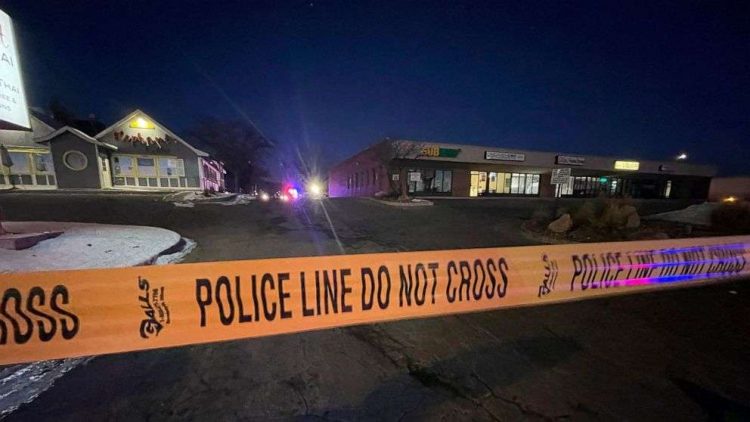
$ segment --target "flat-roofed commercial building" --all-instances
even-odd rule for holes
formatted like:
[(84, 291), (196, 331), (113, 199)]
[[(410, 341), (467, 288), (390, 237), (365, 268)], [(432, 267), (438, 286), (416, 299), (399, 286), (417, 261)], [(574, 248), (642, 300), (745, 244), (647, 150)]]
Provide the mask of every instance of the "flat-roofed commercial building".
[(422, 196), (486, 197), (490, 196), (569, 197), (623, 196), (639, 198), (707, 199), (711, 179), (716, 173), (715, 167), (671, 160), (660, 161), (644, 160), (634, 157), (607, 157), (582, 154), (547, 152), (435, 142), (427, 142), (404, 140), (385, 140), (370, 147), (333, 167), (329, 175), (329, 193), (330, 197), (370, 196), (380, 192), (387, 193), (399, 189), (404, 179), (411, 195)]

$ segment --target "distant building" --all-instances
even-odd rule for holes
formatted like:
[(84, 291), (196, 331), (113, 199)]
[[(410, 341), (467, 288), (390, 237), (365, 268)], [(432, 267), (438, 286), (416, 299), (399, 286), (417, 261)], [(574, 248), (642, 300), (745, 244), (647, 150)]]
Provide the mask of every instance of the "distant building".
[(202, 188), (206, 190), (218, 192), (225, 190), (225, 181), (226, 171), (222, 163), (219, 161), (211, 159), (202, 159), (203, 174), (202, 179)]
[[(200, 190), (205, 189), (224, 190), (224, 169), (221, 163), (210, 158), (207, 153), (197, 149), (140, 110), (136, 110), (94, 136), (90, 136), (78, 129), (68, 126), (54, 130), (48, 126), (36, 131), (31, 141), (50, 164), (46, 168), (57, 182), (46, 187), (86, 189), (154, 190)], [(41, 171), (36, 167), (32, 166), (32, 170)]]
[[(707, 199), (711, 179), (715, 174), (715, 167), (672, 161), (655, 161), (626, 158), (525, 150), (431, 142), (403, 140), (393, 141), (387, 140), (374, 145), (333, 167), (329, 174), (329, 193), (330, 197), (370, 196), (380, 192), (389, 193), (405, 178), (409, 193), (416, 196), (484, 197), (495, 196), (540, 197), (571, 197), (626, 196), (636, 198), (660, 198)], [(408, 146), (409, 154), (402, 156), (383, 156), (383, 146), (395, 142)], [(564, 183), (552, 184), (552, 174), (555, 169), (569, 169), (570, 177), (564, 176)]]

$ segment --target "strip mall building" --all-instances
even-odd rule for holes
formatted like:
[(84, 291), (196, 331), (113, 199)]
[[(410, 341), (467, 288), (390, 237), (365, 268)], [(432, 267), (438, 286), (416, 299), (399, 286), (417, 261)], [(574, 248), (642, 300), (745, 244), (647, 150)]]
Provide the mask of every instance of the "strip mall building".
[[(406, 178), (410, 194), (420, 196), (486, 197), (491, 196), (538, 197), (573, 197), (623, 196), (641, 198), (707, 199), (711, 179), (717, 171), (714, 167), (677, 161), (652, 161), (629, 157), (606, 157), (583, 154), (560, 153), (441, 143), (420, 142), (405, 140), (393, 141), (387, 140), (372, 146), (335, 166), (329, 173), (329, 195), (333, 197), (372, 196), (379, 192), (387, 192), (400, 183), (401, 178)], [(395, 142), (402, 146), (400, 150), (413, 152), (383, 158), (383, 144)], [(564, 179), (565, 183), (552, 184), (554, 169), (563, 169), (555, 181)]]

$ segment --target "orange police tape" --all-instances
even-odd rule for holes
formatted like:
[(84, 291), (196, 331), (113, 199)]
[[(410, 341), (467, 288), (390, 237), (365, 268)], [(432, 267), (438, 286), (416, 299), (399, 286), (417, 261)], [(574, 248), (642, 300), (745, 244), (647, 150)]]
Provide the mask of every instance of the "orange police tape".
[(350, 325), (556, 302), (688, 285), (749, 276), (750, 236), (737, 237), (433, 251), (254, 260), (139, 267), (10, 274), (0, 274), (3, 295), (0, 304), (0, 364), (140, 350), (289, 333)]

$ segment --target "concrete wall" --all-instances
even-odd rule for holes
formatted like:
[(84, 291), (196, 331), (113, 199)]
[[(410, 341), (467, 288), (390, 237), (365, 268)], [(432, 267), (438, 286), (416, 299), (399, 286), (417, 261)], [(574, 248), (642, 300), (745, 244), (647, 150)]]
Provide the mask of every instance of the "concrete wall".
[(708, 195), (710, 201), (719, 201), (729, 196), (733, 196), (739, 199), (750, 200), (750, 177), (725, 177), (721, 178), (712, 178)]
[[(66, 132), (49, 142), (57, 178), (57, 186), (60, 188), (101, 188), (98, 165), (98, 155), (97, 146), (82, 139), (70, 132)], [(69, 151), (78, 151), (84, 154), (87, 159), (87, 166), (82, 170), (78, 171), (70, 169), (64, 164), (63, 159), (64, 154)]]
[(470, 177), (470, 170), (458, 170), (454, 169), (452, 175), (452, 196), (463, 197), (468, 197), (470, 193), (470, 186), (471, 182)]

